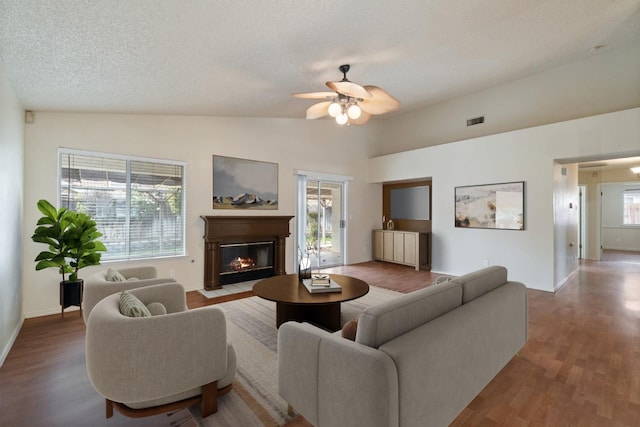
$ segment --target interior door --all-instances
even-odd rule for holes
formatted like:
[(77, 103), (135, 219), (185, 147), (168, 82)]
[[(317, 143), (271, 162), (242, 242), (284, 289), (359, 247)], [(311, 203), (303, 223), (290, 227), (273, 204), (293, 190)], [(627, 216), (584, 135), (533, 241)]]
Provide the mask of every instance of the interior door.
[(307, 179), (306, 184), (306, 199), (304, 216), (306, 225), (304, 233), (304, 242), (299, 242), (308, 251), (312, 269), (324, 268), (344, 264), (344, 232), (343, 207), (344, 183), (338, 182), (324, 181)]

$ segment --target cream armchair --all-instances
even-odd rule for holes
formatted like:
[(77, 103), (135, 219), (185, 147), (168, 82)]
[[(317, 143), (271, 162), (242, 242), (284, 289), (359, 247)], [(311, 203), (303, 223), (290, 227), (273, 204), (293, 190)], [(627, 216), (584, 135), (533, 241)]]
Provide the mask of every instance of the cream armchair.
[(157, 278), (157, 270), (155, 266), (139, 266), (141, 267), (120, 268), (114, 269), (126, 279), (125, 281), (112, 281), (107, 279), (108, 269), (101, 270), (93, 274), (84, 280), (84, 285), (82, 305), (83, 311), (83, 318), (86, 324), (91, 311), (96, 304), (106, 296), (123, 291), (158, 284), (175, 282), (174, 278)]
[(135, 296), (145, 305), (158, 302), (164, 305), (167, 313), (149, 317), (127, 317), (119, 311), (120, 294), (110, 295), (96, 304), (88, 318), (86, 337), (86, 365), (89, 378), (93, 386), (106, 400), (106, 417), (111, 418), (114, 407), (126, 416), (138, 417), (173, 411), (200, 403), (203, 418), (217, 412), (217, 397), (231, 390), (236, 368), (236, 358), (232, 344), (227, 341), (226, 320), (223, 311), (213, 305), (188, 311), (184, 287), (177, 283), (168, 283), (131, 290), (131, 294)]

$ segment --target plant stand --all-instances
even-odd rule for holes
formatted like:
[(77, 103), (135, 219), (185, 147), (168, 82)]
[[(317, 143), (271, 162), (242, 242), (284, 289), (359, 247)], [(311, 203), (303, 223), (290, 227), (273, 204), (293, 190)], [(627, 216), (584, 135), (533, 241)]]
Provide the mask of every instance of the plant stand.
[(83, 287), (83, 280), (76, 281), (64, 281), (60, 282), (60, 295), (61, 315), (64, 319), (64, 310), (71, 306), (78, 306), (80, 309), (80, 315), (82, 318), (82, 309)]

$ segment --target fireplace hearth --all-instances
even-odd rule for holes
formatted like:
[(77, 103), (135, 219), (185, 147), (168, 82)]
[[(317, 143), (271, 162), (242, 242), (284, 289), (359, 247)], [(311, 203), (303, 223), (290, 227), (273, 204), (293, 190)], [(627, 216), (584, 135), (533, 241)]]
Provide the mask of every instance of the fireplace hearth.
[(204, 254), (205, 258), (204, 275), (204, 286), (206, 290), (218, 289), (227, 284), (259, 279), (277, 275), (285, 274), (286, 238), (290, 235), (289, 228), (289, 222), (293, 216), (201, 216), (205, 223), (205, 231), (204, 236), (205, 243)]

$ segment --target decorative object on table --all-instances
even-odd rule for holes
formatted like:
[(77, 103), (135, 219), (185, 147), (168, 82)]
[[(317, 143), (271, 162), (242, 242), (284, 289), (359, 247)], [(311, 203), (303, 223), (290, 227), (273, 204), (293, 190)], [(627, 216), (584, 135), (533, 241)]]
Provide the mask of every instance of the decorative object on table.
[(339, 125), (361, 125), (367, 123), (372, 115), (382, 114), (400, 109), (400, 102), (381, 88), (369, 85), (362, 86), (348, 80), (346, 75), (351, 65), (345, 64), (338, 68), (343, 75), (342, 81), (326, 82), (326, 84), (333, 92), (296, 93), (291, 96), (304, 99), (317, 99), (323, 101), (313, 105), (306, 110), (306, 119), (317, 119), (328, 115), (335, 119)]
[(311, 284), (314, 285), (326, 285), (331, 283), (330, 275), (326, 274), (313, 274), (311, 277)]
[(524, 181), (493, 184), (457, 187), (455, 189), (455, 227), (470, 228), (481, 228), (515, 230), (524, 230)]
[(311, 278), (311, 265), (310, 254), (308, 249), (299, 249), (298, 269), (298, 273), (300, 281)]
[(387, 227), (385, 227), (389, 230), (394, 230), (394, 223), (392, 219), (389, 219), (387, 222)]
[[(45, 200), (40, 200), (37, 204), (38, 209), (44, 215), (37, 221), (37, 227), (32, 237), (33, 242), (47, 244), (49, 249), (39, 253), (35, 259), (37, 263), (35, 267), (36, 271), (48, 268), (57, 268), (62, 277), (60, 284), (60, 301), (62, 318), (64, 314), (64, 309), (70, 306), (78, 306), (82, 315), (82, 302), (83, 280), (78, 278), (78, 270), (87, 266), (100, 265), (101, 252), (106, 252), (106, 246), (97, 239), (103, 235), (97, 231), (96, 223), (89, 215), (64, 208), (56, 209), (52, 204)], [(66, 274), (69, 274), (69, 280), (66, 280)]]
[(213, 198), (212, 205), (213, 209), (251, 209), (274, 210), (278, 209), (278, 164), (274, 163), (243, 159), (213, 155)]

